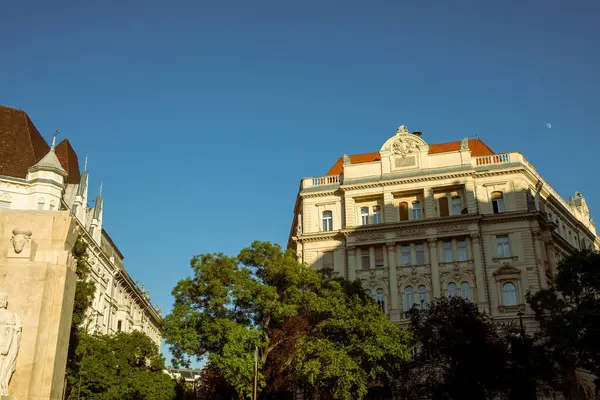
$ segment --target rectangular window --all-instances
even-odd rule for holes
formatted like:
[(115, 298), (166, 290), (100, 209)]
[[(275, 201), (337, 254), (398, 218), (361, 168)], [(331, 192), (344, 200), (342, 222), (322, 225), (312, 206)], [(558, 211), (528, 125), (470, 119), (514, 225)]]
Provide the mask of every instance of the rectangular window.
[(502, 235), (500, 236), (496, 236), (497, 248), (497, 253), (498, 257), (502, 258), (503, 257), (510, 257), (510, 250), (509, 239), (508, 235)]
[(402, 264), (403, 266), (407, 266), (411, 265), (411, 250), (409, 245), (403, 245), (401, 246), (402, 254)]
[(442, 197), (438, 200), (439, 206), (439, 211), (440, 217), (450, 216), (449, 215), (448, 197)]
[(420, 202), (416, 201), (412, 203), (412, 220), (417, 220), (421, 219), (421, 207)]
[(452, 262), (453, 260), (453, 255), (452, 242), (450, 241), (447, 241), (443, 242), (443, 253), (444, 261), (447, 262)]
[(382, 218), (381, 207), (379, 206), (374, 206), (373, 209), (373, 214), (372, 218), (373, 220), (373, 224), (378, 224), (382, 223)]
[(461, 215), (461, 198), (459, 197), (453, 197), (452, 200), (452, 214), (453, 216), (457, 216)]
[(322, 214), (322, 230), (325, 232), (332, 231), (332, 211), (324, 211)]
[(375, 248), (375, 267), (378, 268), (383, 268), (384, 266), (384, 262), (383, 247), (379, 247)]
[(361, 256), (361, 268), (364, 269), (370, 269), (370, 258), (368, 254), (364, 254), (362, 255)]
[(417, 265), (421, 265), (425, 264), (425, 256), (424, 245), (421, 243), (415, 245), (416, 255), (416, 263)]
[(120, 332), (122, 331), (122, 322), (120, 319), (117, 323), (117, 331)]
[(458, 240), (457, 243), (458, 257), (458, 261), (467, 261), (468, 257), (467, 247), (466, 242), (465, 240)]
[(368, 225), (369, 223), (369, 208), (367, 207), (361, 207), (360, 211), (361, 215), (361, 225)]
[(333, 269), (334, 265), (334, 261), (333, 252), (331, 251), (325, 251), (327, 252), (323, 252), (322, 259), (322, 267), (325, 268)]

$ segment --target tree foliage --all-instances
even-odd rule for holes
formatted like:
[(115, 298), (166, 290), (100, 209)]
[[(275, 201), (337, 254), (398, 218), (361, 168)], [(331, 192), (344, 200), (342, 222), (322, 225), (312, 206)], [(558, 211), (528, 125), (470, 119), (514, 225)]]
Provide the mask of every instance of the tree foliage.
[(75, 261), (77, 279), (74, 300), (74, 304), (70, 334), (66, 368), (67, 388), (67, 396), (71, 393), (78, 380), (79, 371), (81, 367), (81, 358), (78, 356), (77, 351), (82, 336), (87, 335), (86, 328), (82, 326), (85, 320), (88, 310), (92, 304), (96, 288), (94, 282), (89, 279), (90, 270), (87, 261), (87, 243), (79, 237), (72, 248), (71, 253)]
[(552, 379), (552, 364), (543, 350), (532, 338), (521, 334), (511, 326), (499, 326), (488, 316), (480, 313), (475, 305), (469, 301), (458, 297), (435, 299), (427, 310), (414, 308), (408, 313), (410, 318), (416, 352), (415, 360), (401, 375), (401, 390), (407, 399), (429, 398), (434, 399), (483, 399), (496, 397), (513, 399), (526, 398), (535, 398), (535, 392)]
[(82, 335), (77, 351), (82, 360), (78, 382), (75, 386), (71, 398), (81, 398), (93, 400), (175, 400), (175, 381), (163, 372), (164, 361), (159, 352), (157, 345), (144, 333), (138, 331), (130, 333), (120, 333), (113, 335)]
[(207, 358), (207, 368), (236, 391), (239, 398), (249, 397), (251, 386), (254, 347), (260, 348), (259, 386), (264, 394), (301, 387), (308, 392), (327, 392), (336, 399), (362, 398), (370, 384), (387, 378), (411, 357), (408, 345), (409, 335), (391, 323), (371, 299), (367, 298), (358, 283), (352, 283), (306, 267), (298, 262), (293, 253), (267, 242), (255, 242), (235, 257), (218, 254), (204, 254), (191, 259), (192, 276), (181, 280), (173, 290), (175, 302), (172, 312), (166, 317), (166, 338), (177, 361), (184, 363), (191, 358)]
[[(554, 287), (540, 291), (528, 297), (528, 302), (535, 313), (541, 329), (542, 335), (548, 348), (552, 352), (553, 358), (565, 371), (563, 378), (563, 389), (567, 395), (576, 396), (575, 369), (584, 368), (600, 378), (600, 308), (600, 253), (584, 250), (573, 254), (563, 260), (558, 267)], [(596, 387), (600, 384), (597, 378)]]

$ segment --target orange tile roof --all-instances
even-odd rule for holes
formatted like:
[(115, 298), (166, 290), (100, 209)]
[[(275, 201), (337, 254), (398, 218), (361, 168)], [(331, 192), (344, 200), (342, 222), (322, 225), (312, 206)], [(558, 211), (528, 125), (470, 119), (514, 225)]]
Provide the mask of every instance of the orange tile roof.
[[(469, 139), (468, 143), (472, 156), (475, 157), (495, 154), (485, 143), (478, 139)], [(434, 154), (454, 151), (458, 151), (461, 145), (461, 141), (452, 142), (437, 144), (430, 144), (428, 154)], [(367, 163), (381, 160), (379, 152), (374, 152), (372, 153), (349, 155), (351, 164)], [(328, 172), (326, 175), (337, 175), (343, 173), (343, 157), (340, 157)]]
[(55, 151), (57, 157), (63, 168), (67, 171), (68, 175), (66, 179), (66, 183), (71, 184), (79, 184), (81, 179), (77, 155), (75, 151), (68, 140), (69, 139), (65, 139), (56, 146)]

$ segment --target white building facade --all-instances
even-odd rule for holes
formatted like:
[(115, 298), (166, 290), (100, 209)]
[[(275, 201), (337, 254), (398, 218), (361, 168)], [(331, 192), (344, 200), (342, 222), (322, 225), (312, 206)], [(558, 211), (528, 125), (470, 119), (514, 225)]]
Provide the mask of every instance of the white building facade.
[(0, 212), (16, 212), (28, 210), (46, 211), (67, 210), (74, 216), (79, 227), (80, 236), (88, 245), (88, 262), (91, 271), (90, 278), (96, 283), (96, 294), (85, 324), (90, 333), (109, 334), (119, 332), (143, 331), (160, 347), (162, 339), (159, 328), (161, 319), (160, 311), (150, 303), (150, 294), (144, 288), (140, 289), (127, 272), (123, 263), (123, 256), (103, 227), (103, 198), (100, 191), (92, 207), (88, 206), (89, 177), (86, 166), (81, 174), (77, 156), (67, 139), (56, 145), (54, 139), (51, 147), (46, 143), (24, 111), (0, 106)]
[(378, 152), (341, 157), (326, 175), (301, 179), (288, 246), (296, 250), (298, 259), (314, 268), (331, 268), (339, 275), (351, 280), (358, 279), (394, 322), (406, 323), (405, 312), (415, 304), (425, 306), (433, 296), (458, 296), (468, 298), (497, 320), (512, 320), (522, 311), (524, 323), (535, 329), (533, 314), (525, 299), (526, 293), (548, 287), (560, 260), (571, 251), (584, 248), (597, 249), (600, 244), (584, 198), (580, 193), (564, 201), (519, 152), (496, 154), (479, 139), (429, 145), (418, 132), (411, 133), (403, 126), (383, 144)]

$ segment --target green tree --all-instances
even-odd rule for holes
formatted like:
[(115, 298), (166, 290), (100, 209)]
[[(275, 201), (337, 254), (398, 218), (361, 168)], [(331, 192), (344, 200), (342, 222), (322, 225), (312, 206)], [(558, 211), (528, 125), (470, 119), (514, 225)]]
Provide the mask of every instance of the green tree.
[(77, 278), (70, 334), (66, 368), (67, 388), (66, 387), (67, 398), (69, 398), (74, 386), (78, 381), (79, 372), (82, 359), (78, 356), (77, 351), (81, 337), (87, 334), (86, 328), (83, 326), (86, 316), (86, 312), (92, 304), (96, 288), (94, 282), (89, 279), (90, 270), (87, 261), (87, 243), (79, 237), (76, 241), (71, 252), (76, 264), (76, 274)]
[[(531, 307), (535, 312), (545, 343), (563, 372), (562, 381), (564, 393), (572, 398), (578, 398), (575, 370), (580, 367), (591, 372), (596, 376), (600, 377), (600, 324), (600, 253), (584, 250), (573, 254), (563, 260), (558, 267), (554, 287), (540, 291), (528, 297), (528, 301)], [(596, 387), (600, 384), (597, 378)]]
[(496, 325), (489, 316), (481, 313), (473, 303), (459, 297), (435, 299), (428, 309), (413, 308), (409, 313), (416, 352), (414, 363), (406, 368), (401, 376), (402, 390), (407, 399), (431, 398), (435, 399), (483, 399), (497, 397), (511, 399), (536, 399), (536, 391), (552, 380), (552, 363), (542, 347), (535, 340), (509, 325)]
[(80, 370), (79, 380), (72, 391), (76, 394), (71, 398), (78, 398), (96, 400), (175, 400), (176, 393), (175, 388), (176, 382), (163, 372), (164, 360), (161, 356), (158, 347), (148, 336), (141, 332), (121, 333), (113, 335), (82, 335), (77, 351), (82, 360)]
[(236, 258), (218, 254), (204, 254), (191, 259), (192, 276), (181, 280), (173, 290), (175, 302), (172, 312), (166, 318), (166, 338), (177, 361), (185, 363), (191, 358), (208, 358), (207, 369), (224, 380), (241, 399), (249, 396), (251, 389), (254, 348), (260, 348), (259, 386), (264, 394), (300, 387), (309, 392), (326, 392), (335, 399), (363, 398), (370, 384), (388, 379), (411, 356), (408, 345), (409, 335), (390, 322), (371, 299), (367, 298), (358, 283), (350, 283), (309, 268), (299, 263), (291, 251), (284, 252), (279, 246), (263, 242), (254, 242), (249, 248), (243, 249)]

